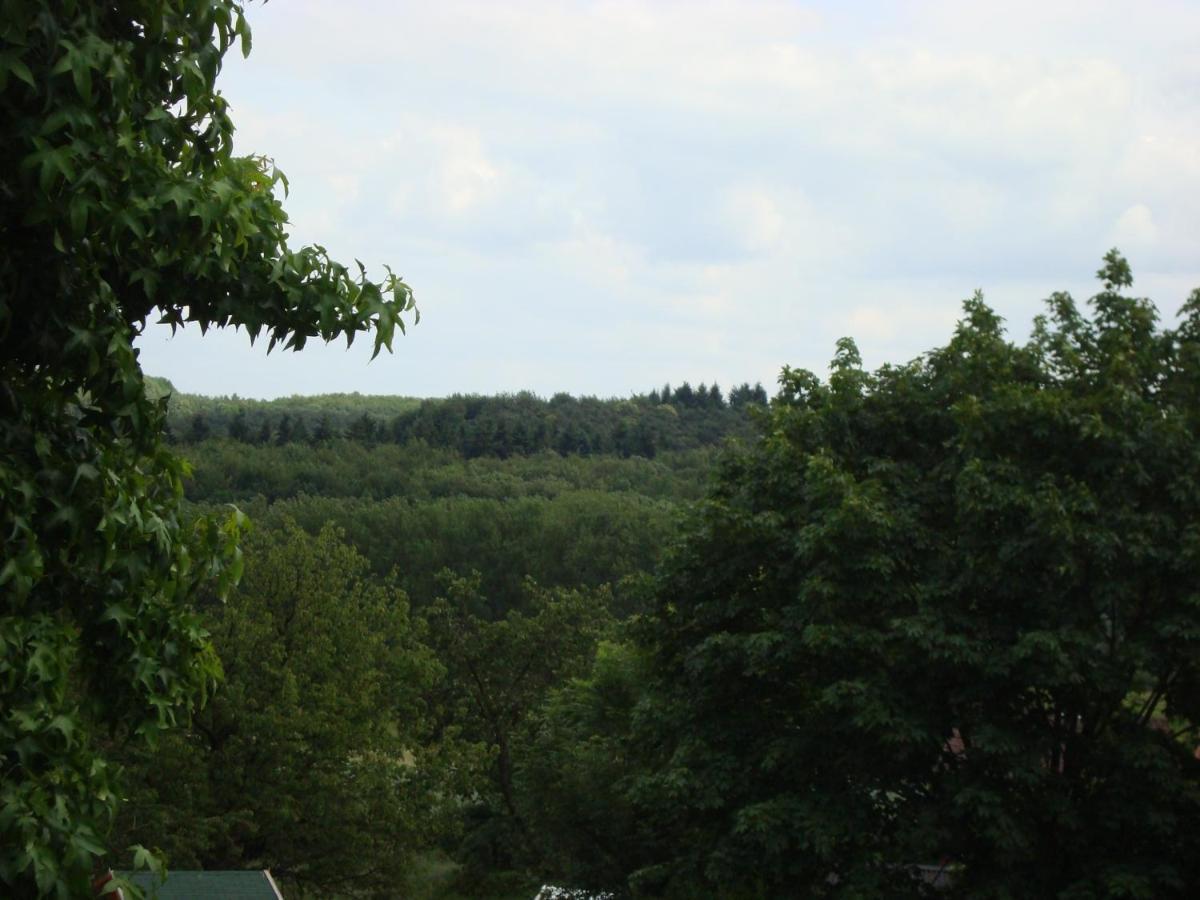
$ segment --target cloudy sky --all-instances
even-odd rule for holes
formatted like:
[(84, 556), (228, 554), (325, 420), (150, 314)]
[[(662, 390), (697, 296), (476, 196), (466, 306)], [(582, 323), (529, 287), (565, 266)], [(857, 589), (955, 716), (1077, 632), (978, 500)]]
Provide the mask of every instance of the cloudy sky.
[(185, 391), (258, 397), (343, 391), (433, 396), (522, 390), (623, 396), (669, 382), (773, 382), (783, 363), (824, 372), (838, 336), (853, 335), (870, 366), (906, 360), (948, 339), (963, 299), (979, 287), (1020, 338), (1053, 289), (1089, 297), (1102, 253), (1116, 244), (1131, 259), (1139, 293), (1155, 298), (1168, 320), (1200, 278), (1200, 2), (1051, 0), (988, 2), (562, 2), (399, 2), (281, 0), (249, 8), (255, 48), (247, 61), (231, 53), (219, 84), (233, 108), (237, 152), (269, 154), (289, 177), (293, 240), (322, 244), (345, 263), (390, 264), (415, 288), (422, 322), (371, 364), (368, 341), (268, 355), (241, 333), (149, 332), (141, 341), (143, 367)]

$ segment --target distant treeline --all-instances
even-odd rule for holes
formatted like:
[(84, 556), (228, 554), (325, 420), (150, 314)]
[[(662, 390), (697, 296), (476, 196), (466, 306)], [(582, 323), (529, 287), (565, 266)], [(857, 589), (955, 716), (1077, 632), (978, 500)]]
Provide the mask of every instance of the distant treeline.
[(742, 384), (725, 395), (717, 384), (693, 387), (687, 382), (625, 399), (576, 398), (562, 392), (547, 400), (528, 392), (498, 396), (455, 395), (448, 398), (419, 400), (405, 397), (375, 397), (351, 394), (285, 398), (269, 401), (201, 397), (175, 393), (168, 382), (158, 380), (161, 391), (171, 394), (167, 423), (172, 440), (194, 444), (215, 436), (253, 445), (321, 444), (343, 438), (367, 444), (420, 442), (429, 447), (453, 450), (466, 458), (523, 456), (549, 451), (564, 455), (609, 455), (653, 457), (660, 452), (686, 450), (715, 445), (726, 438), (750, 433), (749, 408), (768, 403), (762, 384)]
[(146, 379), (151, 396), (169, 396), (168, 427), (177, 440), (187, 440), (189, 429), (198, 416), (210, 436), (230, 436), (230, 429), (239, 430), (235, 420), (241, 419), (247, 425), (247, 438), (256, 438), (264, 422), (269, 423), (272, 440), (277, 433), (278, 423), (286, 416), (290, 423), (298, 423), (302, 434), (311, 435), (323, 421), (332, 435), (343, 436), (353, 423), (365, 415), (376, 421), (390, 421), (400, 414), (417, 408), (423, 402), (418, 398), (390, 395), (365, 395), (357, 393), (335, 393), (311, 396), (293, 396), (267, 400), (243, 398), (236, 395), (215, 397), (179, 392), (168, 379), (150, 376)]

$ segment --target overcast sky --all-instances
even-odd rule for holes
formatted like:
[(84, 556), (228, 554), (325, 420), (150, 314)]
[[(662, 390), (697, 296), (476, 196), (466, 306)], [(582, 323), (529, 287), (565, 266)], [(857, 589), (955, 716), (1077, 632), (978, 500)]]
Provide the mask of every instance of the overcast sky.
[(249, 9), (255, 44), (248, 60), (231, 51), (218, 84), (232, 106), (238, 152), (270, 155), (289, 178), (293, 241), (324, 244), (342, 262), (390, 263), (414, 289), (423, 319), (371, 364), (370, 340), (268, 355), (241, 333), (151, 330), (140, 341), (143, 366), (189, 392), (257, 397), (349, 391), (427, 396), (531, 390), (621, 397), (669, 382), (772, 383), (784, 363), (825, 372), (838, 336), (854, 336), (869, 366), (904, 361), (948, 339), (964, 298), (979, 287), (1020, 338), (1053, 289), (1090, 297), (1102, 253), (1117, 244), (1133, 264), (1136, 292), (1153, 297), (1169, 320), (1200, 278), (1200, 2), (1179, 2), (747, 2), (396, 2), (281, 0)]

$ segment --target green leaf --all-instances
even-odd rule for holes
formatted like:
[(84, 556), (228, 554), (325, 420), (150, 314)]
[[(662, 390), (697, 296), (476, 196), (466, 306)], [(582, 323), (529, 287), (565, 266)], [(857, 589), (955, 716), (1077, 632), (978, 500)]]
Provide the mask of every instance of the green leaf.
[(36, 88), (36, 84), (32, 73), (28, 67), (21, 59), (10, 52), (0, 54), (0, 71), (3, 75), (5, 82), (9, 71), (31, 88)]
[(160, 854), (140, 844), (135, 844), (128, 848), (133, 853), (133, 869), (138, 870), (147, 870), (160, 878), (166, 878), (166, 869), (164, 861)]
[(71, 200), (70, 207), (70, 224), (72, 232), (76, 237), (80, 237), (85, 233), (88, 215), (89, 200), (82, 196), (76, 196)]
[[(75, 725), (72, 719), (64, 715), (58, 715), (53, 718), (46, 728), (57, 731), (70, 741), (75, 731)], [(103, 852), (97, 849), (96, 853)]]
[(92, 97), (92, 82), (90, 64), (80, 55), (76, 55), (73, 59), (71, 65), (73, 80), (76, 89), (81, 98), (87, 103), (91, 103)]
[(241, 51), (244, 58), (248, 57), (252, 48), (252, 36), (249, 24), (239, 11), (235, 32), (239, 35), (241, 44)]

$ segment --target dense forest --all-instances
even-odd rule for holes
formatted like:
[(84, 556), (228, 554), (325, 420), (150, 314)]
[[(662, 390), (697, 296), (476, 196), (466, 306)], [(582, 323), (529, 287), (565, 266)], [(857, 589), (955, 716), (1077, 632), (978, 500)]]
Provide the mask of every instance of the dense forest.
[[(164, 398), (175, 451), (190, 465), (184, 492), (191, 515), (221, 515), (233, 504), (250, 519), (242, 583), (226, 603), (205, 605), (205, 622), (224, 667), (225, 681), (188, 729), (164, 740), (153, 753), (119, 755), (136, 783), (118, 821), (119, 843), (161, 846), (170, 864), (187, 869), (267, 866), (294, 895), (531, 896), (548, 877), (600, 888), (595, 878), (578, 876), (547, 843), (543, 783), (546, 703), (587, 672), (595, 657), (629, 652), (615, 642), (629, 620), (646, 611), (652, 575), (688, 509), (703, 497), (722, 444), (751, 437), (754, 416), (767, 414), (763, 388), (666, 388), (626, 400), (521, 395), (423, 400), (339, 395), (260, 402), (180, 394), (161, 379), (151, 383)], [(357, 752), (409, 760), (399, 771), (322, 772)], [(369, 778), (401, 777), (403, 798)], [(626, 436), (653, 435), (636, 453)]]
[[(249, 406), (239, 401), (170, 394), (167, 422), (190, 422), (175, 448), (192, 466), (185, 493), (189, 502), (208, 512), (234, 502), (264, 529), (291, 520), (312, 533), (333, 522), (379, 576), (395, 570), (400, 585), (420, 607), (436, 596), (439, 573), (479, 574), (484, 597), (496, 615), (522, 607), (527, 577), (546, 587), (613, 587), (651, 572), (672, 532), (680, 504), (701, 499), (720, 442), (750, 433), (752, 409), (766, 406), (743, 398), (765, 396), (761, 387), (734, 390), (735, 404), (705, 391), (706, 403), (680, 408), (641, 396), (633, 401), (488, 397), (427, 400), (390, 420), (377, 420), (360, 408), (403, 407), (405, 399), (343, 397), (349, 408), (340, 412), (328, 397), (294, 398)], [(497, 445), (497, 435), (540, 432), (552, 435), (577, 431), (595, 436), (589, 452), (534, 448), (518, 454), (510, 444)], [(629, 456), (614, 449), (611, 435), (638, 430), (649, 420), (665, 420), (675, 428), (657, 431), (664, 444), (687, 447)], [(510, 431), (485, 427), (491, 442), (469, 441), (478, 454), (464, 452), (460, 435), (481, 423), (510, 422)], [(270, 422), (295, 422), (297, 430), (275, 432), (264, 443), (249, 439), (234, 425), (244, 413), (251, 434), (268, 429)], [(346, 423), (345, 432), (334, 426), (321, 438), (321, 420)], [(319, 422), (306, 439), (298, 438), (307, 419)], [(378, 435), (408, 434), (398, 442)]]
[[(189, 416), (218, 424), (184, 429), (174, 448), (189, 464), (186, 509), (206, 522), (231, 505), (252, 520), (241, 583), (226, 602), (200, 606), (225, 678), (210, 702), (154, 751), (113, 748), (130, 786), (116, 825), (119, 844), (159, 846), (181, 868), (271, 867), (295, 896), (532, 897), (543, 883), (564, 884), (583, 897), (921, 896), (931, 892), (1005, 896), (1175, 895), (1198, 876), (1182, 827), (1195, 817), (1197, 632), (1189, 626), (1194, 531), (1186, 522), (1199, 483), (1188, 409), (1197, 397), (1191, 359), (1200, 293), (1181, 331), (1156, 332), (1152, 304), (1120, 294), (1131, 278), (1123, 258), (1109, 254), (1091, 319), (1057, 294), (1026, 345), (1008, 343), (996, 315), (976, 296), (949, 344), (905, 365), (865, 371), (852, 340), (839, 342), (827, 380), (787, 367), (769, 404), (745, 387), (737, 403), (704, 391), (654, 393), (627, 401), (478, 397), (423, 401), (368, 429), (364, 413), (340, 413), (346, 432), (255, 441), (232, 423), (251, 413), (236, 401), (179, 397)], [(677, 424), (664, 449), (638, 454), (609, 439), (663, 418)], [(566, 430), (592, 434), (587, 449), (515, 444), (511, 436)], [(272, 411), (295, 422), (330, 413), (326, 398), (291, 398)]]
[(247, 445), (324, 444), (341, 436), (363, 444), (420, 442), (432, 448), (455, 450), (466, 458), (489, 456), (504, 458), (550, 451), (563, 455), (608, 455), (653, 457), (662, 452), (712, 447), (728, 436), (749, 434), (748, 409), (766, 405), (767, 395), (761, 384), (743, 383), (725, 395), (717, 384), (665, 386), (624, 400), (603, 400), (560, 393), (547, 401), (527, 392), (506, 396), (454, 396), (443, 399), (416, 400), (411, 398), (350, 395), (286, 398), (264, 401), (173, 394), (173, 385), (162, 379), (149, 380), (156, 396), (173, 395), (166, 418), (171, 439), (191, 443), (222, 436)]

